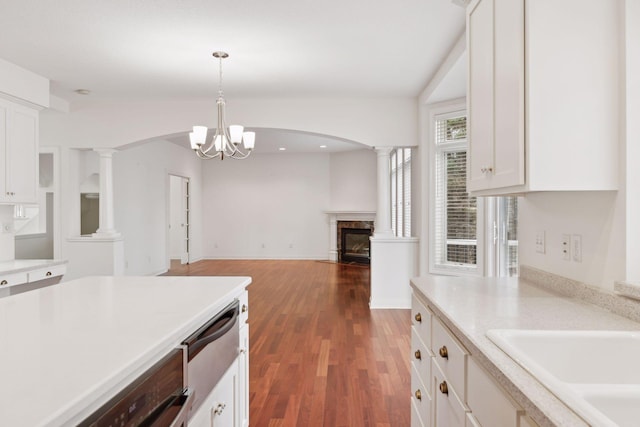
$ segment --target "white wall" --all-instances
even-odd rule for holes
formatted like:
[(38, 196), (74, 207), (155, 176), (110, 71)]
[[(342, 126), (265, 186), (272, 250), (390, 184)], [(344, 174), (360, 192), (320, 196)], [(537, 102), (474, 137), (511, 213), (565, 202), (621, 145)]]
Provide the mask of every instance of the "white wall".
[[(640, 127), (637, 118), (640, 113), (640, 87), (637, 76), (640, 71), (640, 6), (637, 1), (624, 1), (625, 28), (621, 29), (621, 54), (623, 58), (625, 71), (621, 77), (620, 89), (625, 92), (620, 109), (623, 113), (620, 118), (621, 134), (620, 141), (612, 142), (612, 150), (617, 149), (616, 143), (620, 145), (620, 181), (619, 190), (615, 192), (545, 193), (527, 195), (520, 205), (519, 216), (519, 249), (520, 263), (532, 266), (589, 284), (611, 290), (616, 280), (640, 281), (640, 180), (640, 172), (635, 164), (640, 154)], [(580, 234), (582, 238), (582, 262), (563, 261), (558, 251), (558, 246), (562, 233)], [(547, 254), (542, 255), (535, 252), (535, 233), (540, 230), (546, 231)]]
[(375, 211), (377, 206), (376, 202), (377, 198), (377, 156), (375, 150), (358, 150), (331, 154), (330, 159), (330, 201), (329, 210), (338, 211)]
[[(328, 154), (256, 154), (243, 161), (226, 160), (222, 162), (217, 160), (207, 161), (203, 164), (203, 177), (204, 247), (203, 252), (205, 258), (327, 259), (329, 244), (329, 226), (326, 210), (375, 210), (376, 200), (376, 153), (367, 149), (352, 152)], [(337, 180), (347, 180), (339, 186)]]
[(205, 183), (203, 190), (203, 227), (204, 231), (203, 250), (205, 258), (273, 258), (326, 259), (328, 246), (328, 220), (323, 211), (328, 209), (330, 198), (329, 184), (330, 156), (326, 154), (262, 154), (241, 161), (227, 160), (221, 162), (217, 160), (206, 161), (203, 165), (203, 179)]
[[(8, 232), (4, 230), (0, 230), (0, 262), (14, 259), (15, 252), (14, 237), (15, 233), (12, 231)], [(0, 205), (0, 227), (4, 228), (7, 224), (13, 227), (14, 206), (5, 205)]]
[[(371, 146), (388, 146), (390, 141), (402, 141), (403, 145), (417, 145), (417, 112), (415, 100), (411, 98), (357, 98), (351, 99), (321, 98), (311, 99), (227, 99), (227, 117), (246, 126), (298, 130), (339, 137)], [(115, 148), (135, 142), (187, 131), (196, 123), (214, 127), (216, 118), (212, 111), (216, 99), (174, 99), (107, 101), (93, 102), (90, 97), (82, 104), (77, 104), (70, 113), (62, 113), (51, 110), (42, 111), (40, 119), (41, 140), (52, 141), (51, 145), (80, 148)]]
[(202, 258), (202, 206), (200, 202), (202, 189), (201, 162), (191, 151), (165, 141), (158, 141), (115, 153), (113, 157), (114, 177), (114, 215), (115, 227), (124, 237), (125, 275), (145, 275), (156, 274), (167, 270), (168, 264), (169, 174), (174, 174), (190, 178), (190, 191), (192, 195), (191, 238), (191, 261)]
[[(613, 289), (613, 282), (624, 278), (625, 261), (624, 200), (621, 192), (567, 192), (533, 193), (519, 199), (519, 252), (520, 264), (531, 266), (592, 285), (605, 288)], [(564, 261), (562, 251), (562, 234), (580, 234), (582, 242), (582, 262)], [(546, 253), (542, 254), (536, 252), (535, 238), (538, 231), (545, 231)]]

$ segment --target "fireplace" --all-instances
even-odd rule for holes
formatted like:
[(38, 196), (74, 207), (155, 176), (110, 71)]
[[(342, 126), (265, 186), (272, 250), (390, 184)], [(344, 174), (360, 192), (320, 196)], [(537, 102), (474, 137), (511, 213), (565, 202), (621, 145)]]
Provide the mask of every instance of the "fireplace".
[(344, 228), (342, 231), (341, 240), (340, 261), (346, 263), (351, 262), (361, 264), (370, 264), (370, 241), (371, 229), (358, 229)]
[(345, 263), (354, 263), (366, 265), (370, 265), (370, 240), (373, 230), (373, 221), (338, 221), (337, 228), (338, 261)]

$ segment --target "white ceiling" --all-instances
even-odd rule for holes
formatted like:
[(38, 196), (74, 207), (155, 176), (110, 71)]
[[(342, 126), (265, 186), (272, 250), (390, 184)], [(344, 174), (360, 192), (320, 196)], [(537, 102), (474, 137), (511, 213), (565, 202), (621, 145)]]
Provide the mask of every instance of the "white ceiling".
[(464, 30), (464, 9), (449, 0), (315, 0), (19, 0), (0, 0), (0, 57), (50, 79), (53, 94), (72, 102), (80, 97), (73, 90), (84, 88), (91, 90), (90, 100), (124, 97), (129, 98), (206, 97), (215, 102), (218, 63), (210, 54), (216, 50), (226, 50), (231, 56), (224, 61), (224, 90), (227, 98), (242, 97), (417, 97), (424, 88)]

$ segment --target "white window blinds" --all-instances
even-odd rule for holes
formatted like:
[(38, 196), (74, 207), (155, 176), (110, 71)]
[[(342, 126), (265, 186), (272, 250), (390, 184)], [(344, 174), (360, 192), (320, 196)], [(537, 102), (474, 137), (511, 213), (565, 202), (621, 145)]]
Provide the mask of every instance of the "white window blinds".
[(436, 145), (435, 168), (435, 231), (434, 241), (435, 261), (438, 266), (444, 267), (463, 266), (474, 267), (477, 262), (477, 201), (475, 197), (469, 197), (466, 188), (466, 170), (467, 158), (466, 117), (462, 115), (450, 115), (436, 119), (436, 130), (435, 141)]
[(412, 152), (411, 148), (397, 148), (391, 154), (390, 159), (391, 163), (390, 168), (391, 174), (390, 178), (391, 182), (391, 222), (394, 235), (401, 237), (411, 237), (411, 162)]

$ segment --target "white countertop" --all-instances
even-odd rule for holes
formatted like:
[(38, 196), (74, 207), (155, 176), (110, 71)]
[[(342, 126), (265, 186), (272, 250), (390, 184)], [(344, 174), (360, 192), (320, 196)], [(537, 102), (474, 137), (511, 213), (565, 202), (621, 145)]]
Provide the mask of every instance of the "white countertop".
[(250, 277), (89, 277), (5, 298), (0, 301), (0, 426), (52, 426), (76, 424), (98, 408), (120, 389), (158, 360), (241, 293), (252, 282)]
[(485, 332), (492, 329), (599, 330), (640, 330), (640, 324), (590, 304), (574, 299), (563, 297), (534, 286), (521, 279), (511, 278), (482, 278), (466, 277), (426, 276), (411, 280), (413, 288), (426, 299), (427, 304), (460, 339), (475, 360), (486, 368), (528, 413), (542, 426), (550, 425), (565, 426), (586, 426), (586, 423), (486, 337)]
[(50, 267), (67, 263), (67, 260), (45, 259), (20, 259), (18, 260), (0, 261), (0, 274), (9, 274), (18, 273), (31, 270)]

